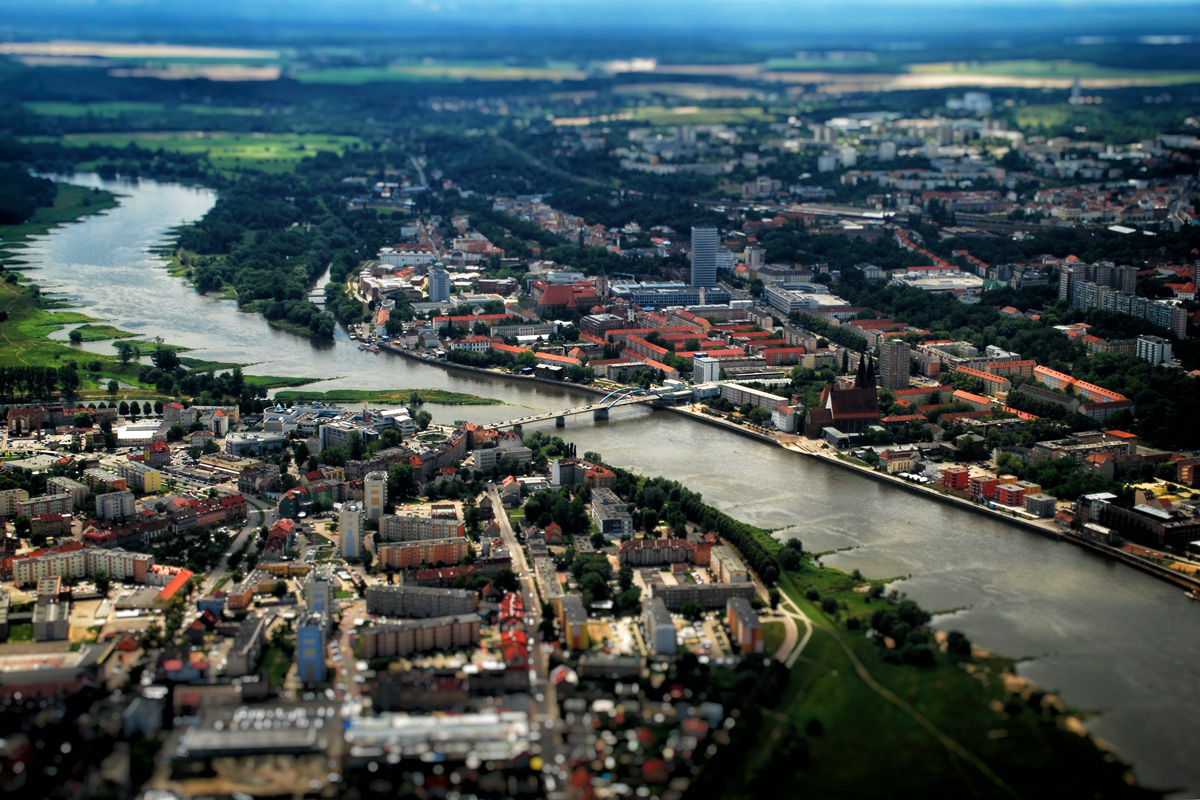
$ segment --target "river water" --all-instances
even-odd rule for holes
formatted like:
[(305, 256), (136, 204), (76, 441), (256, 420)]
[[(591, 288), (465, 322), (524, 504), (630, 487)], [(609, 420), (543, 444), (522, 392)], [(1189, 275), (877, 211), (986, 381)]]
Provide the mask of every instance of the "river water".
[[(1181, 796), (1200, 796), (1200, 760), (1194, 757), (1200, 737), (1200, 606), (1167, 584), (1074, 547), (887, 486), (858, 475), (671, 414), (636, 408), (616, 411), (607, 423), (576, 416), (558, 433), (584, 451), (599, 451), (612, 463), (646, 474), (670, 476), (703, 493), (705, 499), (740, 519), (802, 539), (809, 551), (839, 551), (825, 557), (824, 563), (874, 578), (905, 577), (900, 588), (933, 612), (939, 628), (960, 630), (985, 649), (1021, 659), (1018, 672), (1048, 691), (1058, 691), (1070, 707), (1099, 713), (1087, 726), (1132, 764), (1145, 786), (1181, 789)], [(124, 194), (120, 208), (52, 232), (24, 252), (37, 280), (120, 328), (191, 347), (195, 357), (248, 364), (247, 373), (320, 378), (311, 388), (444, 389), (495, 397), (506, 405), (466, 407), (426, 405), (438, 421), (495, 421), (591, 401), (576, 390), (448, 371), (392, 355), (363, 352), (339, 330), (334, 341), (316, 346), (307, 338), (271, 328), (261, 317), (238, 312), (233, 302), (199, 296), (184, 281), (170, 277), (146, 250), (163, 242), (167, 228), (202, 216), (216, 201), (212, 191), (144, 181), (134, 184), (77, 174), (71, 181)], [(107, 350), (112, 343), (93, 343), (90, 349)]]

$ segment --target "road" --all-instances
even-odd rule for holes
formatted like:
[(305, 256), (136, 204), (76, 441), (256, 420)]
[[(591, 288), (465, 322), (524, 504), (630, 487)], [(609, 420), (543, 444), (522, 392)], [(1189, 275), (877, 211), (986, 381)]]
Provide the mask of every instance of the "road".
[(274, 511), (271, 506), (249, 496), (245, 496), (248, 503), (255, 510), (248, 515), (246, 523), (222, 556), (216, 567), (205, 580), (201, 587), (201, 595), (207, 595), (212, 593), (216, 585), (225, 575), (228, 571), (228, 557), (244, 545), (248, 537), (262, 525), (267, 525)]
[[(565, 760), (555, 687), (549, 680), (549, 646), (545, 643), (539, 630), (542, 614), (542, 605), (536, 590), (531, 570), (494, 484), (489, 484), (488, 494), (504, 544), (508, 547), (525, 603), (526, 616), (534, 624), (527, 626), (529, 649), (534, 667), (531, 673), (531, 685), (530, 728), (539, 732), (540, 754), (549, 771), (556, 772), (551, 765), (562, 768)], [(547, 794), (552, 800), (567, 796), (564, 792), (567, 786), (566, 773), (561, 771), (553, 789), (548, 788)]]

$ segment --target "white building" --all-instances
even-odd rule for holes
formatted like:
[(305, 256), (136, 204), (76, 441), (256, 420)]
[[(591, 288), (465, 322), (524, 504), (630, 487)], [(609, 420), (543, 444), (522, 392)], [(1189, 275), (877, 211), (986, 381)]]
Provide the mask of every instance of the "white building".
[(647, 606), (643, 614), (643, 621), (646, 645), (651, 652), (656, 655), (673, 655), (676, 651), (676, 633), (672, 619), (664, 601), (661, 597), (652, 600)]
[(698, 384), (715, 382), (720, 379), (720, 360), (703, 355), (698, 354), (693, 357), (693, 381)]
[(97, 495), (96, 500), (97, 515), (104, 520), (133, 518), (136, 514), (134, 495), (129, 490)]
[(1172, 345), (1170, 341), (1154, 335), (1141, 335), (1136, 342), (1136, 353), (1137, 357), (1147, 361), (1154, 365), (1169, 363), (1172, 357)]

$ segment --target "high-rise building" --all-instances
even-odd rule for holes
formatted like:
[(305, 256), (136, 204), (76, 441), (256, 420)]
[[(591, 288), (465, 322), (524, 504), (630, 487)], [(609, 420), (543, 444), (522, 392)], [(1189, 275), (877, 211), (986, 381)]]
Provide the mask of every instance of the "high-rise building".
[(327, 615), (331, 615), (333, 611), (333, 602), (336, 596), (336, 585), (331, 575), (326, 570), (316, 570), (309, 573), (304, 586), (304, 597), (308, 611)]
[(363, 493), (367, 519), (378, 522), (383, 515), (387, 497), (387, 475), (383, 472), (370, 472), (363, 478)]
[(905, 389), (909, 386), (911, 355), (911, 347), (903, 341), (893, 339), (882, 342), (880, 347), (881, 387), (894, 391)]
[(691, 263), (690, 286), (694, 288), (708, 288), (715, 287), (717, 282), (717, 253), (719, 245), (719, 235), (717, 229), (711, 226), (692, 226), (691, 231)]
[(363, 504), (357, 501), (349, 501), (342, 505), (339, 515), (339, 555), (345, 559), (357, 559), (361, 557), (362, 549), (363, 524), (365, 516)]
[(428, 280), (430, 299), (433, 302), (444, 302), (449, 300), (450, 294), (450, 285), (448, 273), (439, 265), (430, 271)]
[(296, 656), (299, 680), (307, 684), (320, 683), (325, 680), (326, 672), (325, 650), (326, 652), (327, 619), (326, 615), (314, 612), (307, 612), (298, 620), (297, 627)]
[(1147, 361), (1153, 365), (1157, 365), (1170, 362), (1172, 355), (1172, 346), (1171, 342), (1161, 337), (1150, 335), (1142, 335), (1137, 338), (1136, 345), (1136, 353), (1137, 357)]

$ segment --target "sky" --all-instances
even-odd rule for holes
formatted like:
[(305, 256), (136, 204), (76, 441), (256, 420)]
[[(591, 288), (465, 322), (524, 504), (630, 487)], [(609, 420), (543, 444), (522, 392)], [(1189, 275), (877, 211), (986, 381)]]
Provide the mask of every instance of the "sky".
[(421, 31), (459, 25), (472, 30), (553, 30), (583, 34), (629, 31), (687, 35), (696, 33), (769, 36), (807, 34), (813, 37), (840, 37), (848, 42), (917, 36), (937, 38), (1026, 35), (1078, 36), (1103, 32), (1157, 34), (1200, 31), (1200, 0), (873, 0), (205, 0), (197, 3), (180, 0), (0, 0), (0, 38), (24, 38), (42, 29), (66, 33), (74, 28), (109, 27), (130, 34), (173, 31), (179, 34), (236, 30), (266, 36), (279, 29), (327, 25), (332, 29)]

